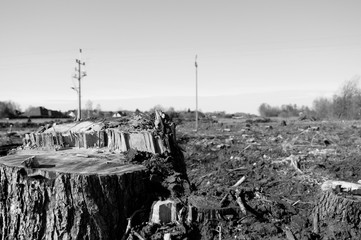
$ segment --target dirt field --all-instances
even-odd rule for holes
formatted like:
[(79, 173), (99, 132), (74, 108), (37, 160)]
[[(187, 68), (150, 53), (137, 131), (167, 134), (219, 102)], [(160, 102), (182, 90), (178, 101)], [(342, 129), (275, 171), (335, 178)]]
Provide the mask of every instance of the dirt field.
[[(321, 184), (328, 180), (341, 180), (355, 183), (361, 179), (360, 162), (361, 156), (361, 122), (353, 121), (330, 121), (326, 122), (273, 119), (258, 119), (225, 119), (209, 122), (201, 122), (198, 131), (194, 132), (194, 122), (186, 122), (177, 126), (177, 140), (184, 153), (192, 192), (187, 200), (203, 211), (202, 217), (198, 216), (192, 236), (183, 234), (189, 230), (179, 229), (182, 225), (176, 226), (179, 235), (173, 232), (172, 239), (300, 239), (359, 239), (359, 219), (353, 224), (340, 225), (336, 220), (332, 223), (319, 221), (315, 230), (314, 210), (321, 197)], [(1, 144), (20, 144), (21, 134), (39, 126), (28, 126), (23, 129), (18, 125), (17, 133), (8, 134), (8, 126), (2, 127)], [(161, 234), (154, 234), (150, 239), (164, 239)], [(169, 230), (171, 226), (164, 226), (163, 230)]]
[[(193, 194), (202, 197), (211, 203), (227, 206), (227, 201), (235, 189), (231, 187), (244, 177), (244, 182), (239, 185), (245, 196), (244, 200), (254, 212), (249, 211), (242, 217), (231, 215), (206, 223), (202, 235), (203, 239), (359, 239), (351, 234), (353, 226), (347, 225), (342, 229), (322, 229), (317, 234), (313, 231), (312, 212), (318, 200), (320, 192), (320, 185), (327, 180), (341, 180), (355, 182), (361, 179), (360, 163), (361, 127), (361, 122), (317, 122), (289, 120), (285, 125), (279, 120), (264, 123), (262, 119), (254, 120), (229, 120), (212, 123), (202, 123), (198, 132), (194, 132), (194, 122), (177, 126), (179, 143), (184, 150), (189, 178), (193, 185), (194, 190)], [(231, 197), (230, 203), (235, 202)]]

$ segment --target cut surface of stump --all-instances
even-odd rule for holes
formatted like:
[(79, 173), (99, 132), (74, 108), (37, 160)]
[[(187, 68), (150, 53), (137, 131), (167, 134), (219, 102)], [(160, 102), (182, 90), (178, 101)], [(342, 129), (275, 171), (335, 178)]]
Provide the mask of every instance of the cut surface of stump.
[[(144, 166), (139, 165), (125, 164), (122, 155), (98, 153), (85, 149), (70, 149), (61, 151), (51, 151), (29, 150), (19, 151), (15, 154), (0, 158), (0, 239), (10, 239), (16, 235), (20, 239), (120, 239), (125, 230), (127, 223), (127, 218), (136, 210), (142, 207), (147, 196), (147, 184), (148, 174)], [(25, 166), (23, 162), (33, 158), (37, 163), (36, 167)]]

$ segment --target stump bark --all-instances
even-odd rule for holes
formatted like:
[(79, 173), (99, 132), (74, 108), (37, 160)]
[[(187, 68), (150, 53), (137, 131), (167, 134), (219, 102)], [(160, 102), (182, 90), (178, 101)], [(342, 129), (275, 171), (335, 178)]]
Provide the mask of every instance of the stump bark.
[[(33, 150), (19, 153), (0, 158), (0, 239), (121, 239), (127, 225), (127, 218), (136, 210), (143, 206), (148, 194), (147, 185), (148, 174), (144, 167), (137, 165), (129, 165), (122, 163), (118, 156), (111, 159), (110, 156), (86, 154), (80, 155), (74, 150), (55, 152), (41, 152)], [(30, 157), (34, 156), (40, 164), (37, 168), (28, 168), (20, 164)], [(88, 156), (85, 160), (83, 156)]]
[(125, 152), (131, 149), (148, 152), (155, 154), (167, 153), (173, 153), (176, 144), (175, 137), (175, 132), (167, 133), (161, 133), (161, 135), (157, 129), (140, 129), (132, 130), (125, 128), (107, 128), (103, 122), (97, 122), (86, 121), (78, 123), (71, 123), (59, 125), (37, 132), (26, 134), (24, 141), (25, 145), (31, 147), (40, 148), (44, 150), (51, 150), (57, 148), (69, 147), (86, 148), (106, 148), (113, 151), (121, 152)]
[(337, 193), (332, 190), (328, 190), (322, 192), (316, 205), (313, 211), (313, 216), (314, 232), (323, 236), (326, 236), (337, 239), (345, 239), (349, 238), (357, 240), (361, 233), (361, 196), (356, 195), (346, 192)]

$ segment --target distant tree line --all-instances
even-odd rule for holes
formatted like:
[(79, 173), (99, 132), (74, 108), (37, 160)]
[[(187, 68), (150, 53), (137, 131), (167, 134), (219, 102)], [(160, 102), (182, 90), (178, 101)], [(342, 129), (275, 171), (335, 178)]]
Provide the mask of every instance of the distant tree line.
[(265, 117), (281, 117), (285, 118), (292, 117), (298, 117), (304, 115), (308, 115), (313, 114), (313, 111), (306, 106), (303, 106), (299, 107), (295, 104), (282, 105), (281, 107), (275, 106), (271, 106), (268, 104), (264, 103), (259, 106), (258, 112), (259, 111), (260, 116)]
[(260, 115), (264, 117), (288, 117), (304, 115), (315, 117), (317, 119), (343, 119), (347, 120), (356, 119), (356, 120), (361, 119), (361, 90), (359, 86), (359, 76), (356, 76), (351, 79), (344, 82), (339, 91), (330, 98), (320, 97), (314, 100), (312, 108), (310, 109), (304, 106), (300, 107), (291, 104), (285, 105), (280, 106), (282, 107), (275, 106), (271, 106), (266, 103), (261, 104), (258, 109)]
[(11, 101), (0, 101), (0, 118), (13, 118), (19, 115), (20, 113), (20, 109), (19, 105)]
[(326, 98), (322, 97), (318, 98), (313, 101), (313, 108), (318, 118), (324, 119), (328, 118), (329, 119), (333, 118), (336, 119), (361, 119), (361, 90), (359, 87), (359, 81), (360, 77), (356, 76), (343, 84), (338, 93), (334, 94), (332, 98)]

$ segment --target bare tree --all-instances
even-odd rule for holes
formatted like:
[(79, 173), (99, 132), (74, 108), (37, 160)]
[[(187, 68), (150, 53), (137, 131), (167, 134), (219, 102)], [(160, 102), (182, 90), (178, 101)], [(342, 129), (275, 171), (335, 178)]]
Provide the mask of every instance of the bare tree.
[(316, 113), (317, 118), (323, 119), (327, 118), (331, 118), (333, 114), (333, 105), (332, 101), (326, 98), (322, 97), (318, 98), (313, 101), (313, 109)]
[(167, 110), (162, 106), (163, 105), (158, 104), (156, 105), (149, 110), (149, 112), (154, 113), (155, 110), (160, 110), (164, 112)]
[(15, 117), (20, 112), (20, 108), (19, 104), (15, 103), (11, 101), (8, 101), (4, 102), (0, 102), (0, 118), (8, 118)]
[(349, 80), (345, 81), (340, 90), (340, 95), (335, 95), (334, 98), (334, 106), (333, 110), (337, 117), (341, 118), (352, 119), (350, 118), (355, 118), (357, 114), (357, 112), (361, 112), (357, 109), (360, 104), (357, 102), (359, 98), (357, 97), (360, 95), (359, 82), (360, 76), (355, 76)]
[(258, 109), (260, 116), (265, 117), (276, 117), (281, 113), (281, 109), (277, 107), (273, 107), (266, 103), (262, 103), (259, 107)]

